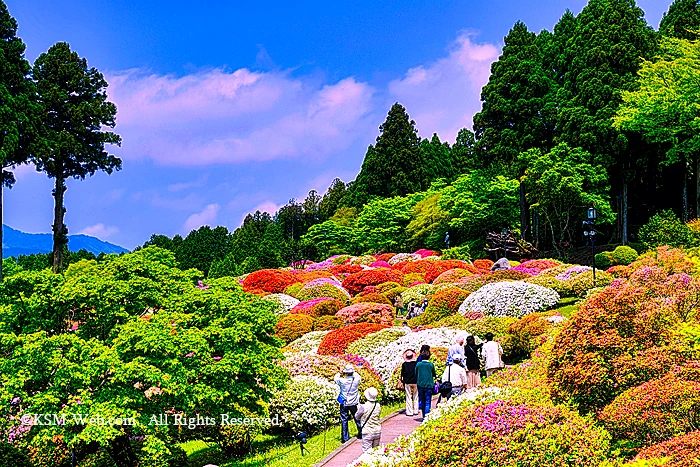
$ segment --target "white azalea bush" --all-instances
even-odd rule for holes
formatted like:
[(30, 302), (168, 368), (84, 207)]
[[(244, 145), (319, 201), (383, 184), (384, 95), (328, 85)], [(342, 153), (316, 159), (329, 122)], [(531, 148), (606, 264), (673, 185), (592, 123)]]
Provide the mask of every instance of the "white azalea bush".
[(274, 393), (269, 405), (270, 416), (274, 420), (277, 416), (281, 427), (292, 432), (304, 431), (315, 432), (326, 426), (334, 423), (337, 416), (338, 405), (336, 400), (339, 392), (339, 386), (319, 377), (307, 376), (298, 376), (293, 378), (285, 389)]
[(381, 352), (370, 355), (366, 358), (381, 377), (383, 381), (387, 382), (396, 368), (403, 362), (403, 354), (405, 350), (412, 349), (417, 352), (424, 343), (433, 347), (448, 347), (453, 344), (457, 334), (464, 333), (464, 331), (448, 328), (434, 328), (410, 333), (386, 345)]
[(421, 259), (420, 255), (409, 253), (398, 253), (389, 259), (388, 262), (392, 266), (400, 262), (411, 261), (415, 261)]
[(469, 312), (478, 312), (491, 317), (511, 317), (520, 318), (532, 313), (546, 310), (556, 305), (560, 301), (560, 296), (555, 290), (537, 285), (521, 281), (514, 282), (499, 282), (484, 285), (467, 297), (459, 308), (459, 313), (463, 315)]
[(320, 344), (323, 339), (330, 331), (312, 331), (293, 341), (284, 348), (286, 354), (316, 354)]
[(299, 300), (289, 295), (281, 293), (275, 293), (262, 297), (263, 300), (269, 301), (275, 304), (275, 313), (279, 315), (287, 313), (295, 306), (301, 302)]
[(375, 355), (383, 352), (387, 345), (410, 333), (411, 328), (398, 326), (380, 330), (380, 331), (370, 334), (363, 338), (349, 344), (347, 348), (347, 353), (361, 356), (366, 359)]

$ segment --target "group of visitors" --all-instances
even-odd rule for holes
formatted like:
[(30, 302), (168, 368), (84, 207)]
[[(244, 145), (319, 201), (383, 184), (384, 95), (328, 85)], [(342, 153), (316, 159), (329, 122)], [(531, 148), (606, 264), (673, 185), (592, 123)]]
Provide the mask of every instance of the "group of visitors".
[(428, 305), (428, 298), (424, 299), (421, 304), (417, 304), (414, 300), (411, 300), (405, 310), (403, 297), (399, 294), (394, 301), (394, 305), (396, 309), (397, 316), (405, 315), (407, 319), (410, 319), (420, 315), (424, 312)]
[(502, 358), (503, 350), (499, 343), (494, 341), (492, 333), (487, 333), (485, 337), (486, 343), (476, 344), (474, 336), (458, 335), (453, 345), (449, 347), (445, 370), (440, 378), (441, 383), (436, 383), (436, 372), (434, 364), (430, 361), (431, 353), (429, 345), (422, 345), (417, 358), (413, 349), (406, 350), (403, 355), (405, 361), (401, 366), (400, 383), (404, 390), (406, 398), (406, 416), (414, 416), (421, 412), (423, 420), (431, 410), (432, 396), (439, 393), (441, 399), (449, 400), (451, 396), (460, 394), (464, 391), (478, 387), (481, 383), (481, 374), (482, 363), (488, 377), (503, 366)]
[[(480, 372), (483, 367), (488, 377), (504, 366), (502, 359), (503, 351), (499, 343), (493, 340), (494, 336), (490, 332), (485, 335), (485, 342), (477, 345), (473, 335), (458, 335), (453, 345), (449, 347), (445, 370), (441, 376), (440, 383), (436, 383), (437, 376), (435, 366), (431, 360), (430, 345), (422, 345), (417, 358), (414, 349), (408, 349), (403, 353), (404, 361), (401, 367), (400, 384), (405, 391), (407, 416), (422, 415), (421, 420), (430, 413), (433, 395), (440, 394), (438, 402), (479, 386), (481, 382)], [(359, 388), (362, 378), (352, 365), (348, 364), (341, 373), (335, 375), (334, 380), (340, 389), (338, 400), (340, 405), (341, 439), (343, 443), (349, 440), (349, 421), (353, 419), (357, 429), (357, 438), (362, 440), (363, 453), (379, 445), (381, 440), (380, 405), (378, 399), (379, 391), (371, 386), (364, 391), (365, 404), (360, 404)]]

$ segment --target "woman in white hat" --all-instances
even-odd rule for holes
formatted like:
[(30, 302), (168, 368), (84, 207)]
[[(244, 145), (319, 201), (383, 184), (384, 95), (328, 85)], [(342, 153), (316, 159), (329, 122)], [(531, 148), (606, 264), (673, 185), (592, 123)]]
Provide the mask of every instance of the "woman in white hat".
[(377, 400), (378, 394), (378, 390), (371, 386), (364, 391), (366, 402), (358, 407), (355, 417), (361, 424), (362, 438), (362, 448), (363, 452), (367, 452), (373, 448), (379, 446), (381, 441), (381, 426), (380, 419), (381, 407)]

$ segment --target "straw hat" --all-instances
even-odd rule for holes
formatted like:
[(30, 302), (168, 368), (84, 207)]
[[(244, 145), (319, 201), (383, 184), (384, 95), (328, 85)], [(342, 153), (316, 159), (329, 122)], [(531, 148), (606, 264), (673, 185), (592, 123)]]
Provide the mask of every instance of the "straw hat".
[(413, 360), (415, 357), (416, 352), (412, 349), (408, 349), (404, 351), (403, 356), (404, 360), (408, 362), (409, 361), (413, 361)]

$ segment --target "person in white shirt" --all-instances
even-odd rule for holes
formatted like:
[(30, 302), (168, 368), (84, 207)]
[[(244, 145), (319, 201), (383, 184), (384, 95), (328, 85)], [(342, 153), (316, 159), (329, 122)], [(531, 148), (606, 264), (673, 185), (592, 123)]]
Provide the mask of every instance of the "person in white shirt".
[(362, 448), (363, 452), (367, 452), (373, 448), (379, 446), (381, 441), (381, 420), (380, 416), (381, 410), (381, 405), (377, 402), (378, 390), (373, 387), (369, 387), (364, 392), (366, 402), (358, 407), (355, 417), (358, 422), (361, 423), (362, 431)]
[(452, 385), (452, 392), (444, 398), (448, 401), (451, 396), (461, 394), (461, 393), (468, 382), (466, 370), (462, 366), (462, 354), (455, 354), (452, 358), (453, 362), (449, 365), (447, 365), (443, 373), (441, 381), (444, 382), (450, 381)]
[(485, 368), (487, 377), (491, 376), (495, 372), (503, 367), (504, 365), (502, 361), (503, 350), (501, 346), (498, 342), (493, 341), (494, 335), (490, 332), (485, 335), (486, 342), (483, 344), (482, 351), (482, 355), (485, 361)]
[[(340, 394), (345, 400), (340, 406), (341, 434), (341, 442), (346, 442), (349, 438), (348, 421), (355, 416), (360, 401), (359, 396), (359, 386), (361, 382), (361, 376), (357, 373), (352, 365), (348, 364), (343, 371), (342, 375), (337, 373), (334, 377), (334, 381), (340, 386)], [(358, 421), (355, 421), (358, 430), (357, 437), (359, 440), (362, 436), (361, 425)]]

